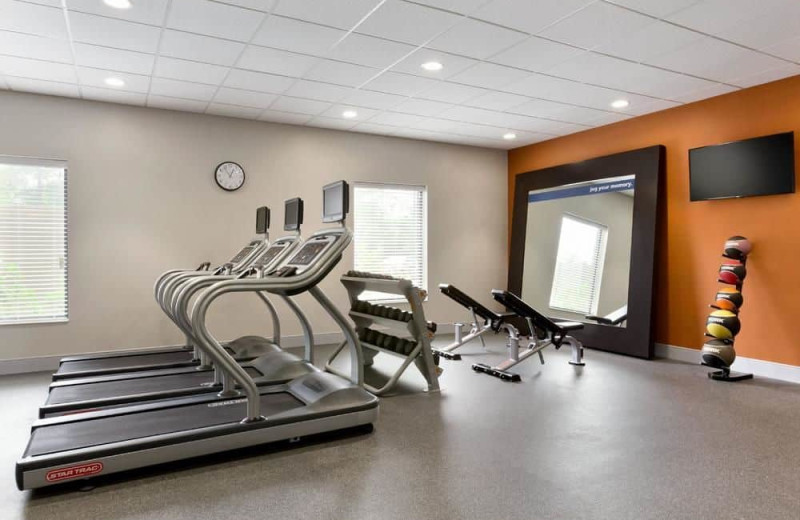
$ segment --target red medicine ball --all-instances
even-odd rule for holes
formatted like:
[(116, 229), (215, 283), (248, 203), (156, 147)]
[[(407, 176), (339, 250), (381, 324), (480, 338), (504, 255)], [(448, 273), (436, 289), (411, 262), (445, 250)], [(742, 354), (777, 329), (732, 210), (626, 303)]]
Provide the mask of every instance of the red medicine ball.
[(719, 267), (719, 278), (722, 282), (733, 285), (742, 283), (746, 276), (746, 267), (737, 261), (729, 261)]

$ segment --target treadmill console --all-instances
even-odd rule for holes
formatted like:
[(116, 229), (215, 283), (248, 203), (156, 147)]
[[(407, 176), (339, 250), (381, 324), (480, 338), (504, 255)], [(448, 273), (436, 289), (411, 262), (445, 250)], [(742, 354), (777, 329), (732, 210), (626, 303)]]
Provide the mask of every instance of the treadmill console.
[(241, 262), (246, 258), (260, 245), (260, 241), (253, 241), (239, 251), (229, 262), (231, 264), (237, 264)]
[(275, 277), (286, 277), (300, 274), (308, 269), (312, 265), (320, 259), (324, 253), (337, 239), (337, 235), (332, 234), (317, 236), (307, 241), (295, 255), (279, 269), (269, 273), (268, 276)]
[(276, 258), (282, 253), (289, 244), (289, 242), (277, 242), (273, 244), (262, 254), (254, 261), (251, 267), (258, 268), (266, 268)]

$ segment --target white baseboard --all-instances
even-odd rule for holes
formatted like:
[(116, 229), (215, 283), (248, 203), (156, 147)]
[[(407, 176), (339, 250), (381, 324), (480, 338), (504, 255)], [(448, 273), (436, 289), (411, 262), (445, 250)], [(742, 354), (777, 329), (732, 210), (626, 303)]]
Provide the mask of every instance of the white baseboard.
[[(794, 383), (800, 383), (800, 367), (796, 366), (738, 356), (731, 367), (732, 371), (751, 373), (756, 376)], [(700, 351), (684, 347), (655, 343), (655, 353), (656, 357), (694, 364), (700, 364)]]

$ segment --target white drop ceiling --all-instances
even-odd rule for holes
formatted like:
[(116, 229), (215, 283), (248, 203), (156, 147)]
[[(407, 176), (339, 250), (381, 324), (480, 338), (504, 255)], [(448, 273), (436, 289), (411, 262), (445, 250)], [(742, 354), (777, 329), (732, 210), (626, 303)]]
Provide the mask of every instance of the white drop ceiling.
[[(800, 74), (800, 0), (137, 0), (128, 10), (113, 9), (100, 0), (0, 0), (0, 89), (38, 93), (251, 119), (506, 149), (534, 143), (794, 75)], [(421, 63), (439, 61), (444, 68), (432, 72), (422, 69)], [(611, 102), (622, 98), (630, 102), (627, 108), (612, 109)], [(108, 77), (123, 80), (124, 86), (113, 88), (105, 84)], [(355, 119), (343, 118), (344, 111), (356, 111)]]

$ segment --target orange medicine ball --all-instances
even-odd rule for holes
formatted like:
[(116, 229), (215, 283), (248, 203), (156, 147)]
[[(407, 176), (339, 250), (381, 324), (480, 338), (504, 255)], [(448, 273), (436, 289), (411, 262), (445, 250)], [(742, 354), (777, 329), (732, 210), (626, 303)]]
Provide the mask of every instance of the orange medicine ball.
[(740, 291), (733, 288), (722, 288), (717, 292), (714, 305), (721, 309), (736, 312), (740, 309), (743, 304), (743, 297)]

